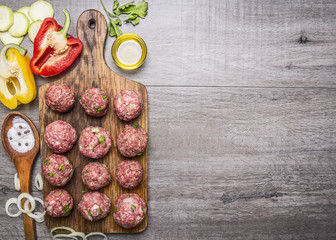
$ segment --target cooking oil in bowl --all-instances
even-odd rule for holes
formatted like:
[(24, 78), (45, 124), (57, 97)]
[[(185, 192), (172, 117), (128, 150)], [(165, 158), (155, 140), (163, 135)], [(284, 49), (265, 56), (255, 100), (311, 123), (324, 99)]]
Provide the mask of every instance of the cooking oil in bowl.
[(147, 55), (147, 48), (145, 43), (142, 38), (135, 34), (128, 33), (120, 36), (115, 40), (112, 46), (112, 57), (115, 63), (121, 68), (130, 70), (135, 69), (141, 66), (145, 60)]

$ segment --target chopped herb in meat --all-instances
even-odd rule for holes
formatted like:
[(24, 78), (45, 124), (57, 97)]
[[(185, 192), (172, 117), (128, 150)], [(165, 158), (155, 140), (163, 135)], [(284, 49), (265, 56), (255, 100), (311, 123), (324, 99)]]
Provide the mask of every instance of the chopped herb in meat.
[(60, 191), (59, 193), (61, 196), (63, 192)]
[(59, 169), (57, 169), (62, 171), (63, 169), (63, 164), (60, 164)]
[(64, 207), (64, 209), (66, 214), (68, 215), (71, 211), (71, 209), (69, 209), (70, 204)]
[(47, 159), (43, 161), (48, 167), (50, 165), (49, 160), (51, 159)]
[(133, 124), (133, 127), (139, 129), (140, 127), (140, 125), (138, 124)]
[(81, 190), (82, 193), (86, 193), (88, 191), (86, 190)]
[(126, 198), (130, 198), (129, 194), (128, 196), (127, 194)]
[(141, 139), (142, 138), (138, 137), (138, 140), (141, 141)]
[(118, 208), (115, 208), (114, 210), (115, 214), (118, 210)]
[(92, 215), (90, 211), (88, 211), (88, 215), (91, 216)]
[(134, 210), (136, 207), (136, 206), (132, 204), (131, 207), (131, 211), (134, 212)]
[(54, 173), (50, 173), (47, 175), (51, 176), (54, 176)]
[(98, 140), (99, 143), (104, 143), (105, 141), (105, 137), (102, 135), (101, 135)]
[(136, 223), (132, 222), (130, 223), (133, 225)]
[(98, 113), (101, 113), (102, 109), (103, 108), (100, 108), (96, 109), (97, 114)]
[(105, 149), (107, 146), (107, 144), (105, 144), (104, 147)]
[(79, 94), (78, 99), (81, 100), (81, 95), (80, 96)]
[(103, 95), (102, 98), (105, 99), (106, 97), (106, 95)]

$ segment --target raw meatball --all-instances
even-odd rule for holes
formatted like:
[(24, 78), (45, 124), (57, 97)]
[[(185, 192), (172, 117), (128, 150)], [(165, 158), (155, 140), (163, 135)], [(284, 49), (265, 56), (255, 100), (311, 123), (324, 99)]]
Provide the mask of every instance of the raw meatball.
[(100, 127), (90, 127), (92, 126), (85, 128), (81, 133), (81, 135), (79, 139), (79, 150), (84, 156), (95, 159), (101, 158), (105, 156), (109, 150), (112, 144), (112, 141), (109, 132), (104, 129)]
[(77, 137), (75, 129), (68, 123), (60, 120), (57, 120), (47, 126), (45, 130), (44, 136), (44, 140), (47, 145), (53, 152), (58, 153), (63, 153), (69, 151), (73, 146), (76, 141)]
[(109, 101), (107, 96), (105, 92), (98, 88), (92, 88), (84, 91), (80, 97), (79, 95), (79, 99), (80, 103), (88, 115), (94, 116), (96, 117), (100, 117), (106, 114), (109, 105)]
[(52, 154), (52, 155), (46, 158), (43, 162), (42, 169), (42, 173), (43, 175), (50, 184), (54, 186), (63, 186), (67, 184), (67, 183), (71, 178), (73, 174), (73, 165), (71, 164), (66, 156), (59, 154)]
[(142, 171), (143, 173), (142, 166), (137, 161), (133, 160), (124, 160), (118, 164), (115, 175), (116, 180), (118, 181), (121, 186), (128, 189), (132, 189), (134, 188), (141, 182), (142, 178)]
[(140, 95), (136, 91), (130, 90), (121, 90), (115, 97), (113, 102), (116, 115), (122, 120), (126, 121), (130, 121), (138, 117), (141, 112), (143, 104)]
[(104, 194), (99, 192), (88, 192), (90, 193), (85, 193), (82, 198), (82, 199), (78, 205), (78, 209), (83, 217), (88, 220), (91, 221), (97, 221), (104, 218), (110, 213), (111, 203), (110, 199)]
[(66, 112), (72, 109), (74, 105), (75, 101), (74, 93), (73, 92), (66, 84), (55, 84), (48, 87), (45, 94), (46, 102), (47, 105), (53, 110), (59, 112)]
[(62, 189), (55, 189), (49, 193), (45, 199), (44, 203), (44, 207), (46, 211), (50, 216), (55, 217), (61, 217), (66, 216), (70, 214), (73, 207), (73, 199), (72, 197), (66, 190)]
[(146, 131), (138, 125), (132, 125), (134, 126), (126, 125), (124, 129), (120, 132), (117, 138), (117, 147), (119, 151), (123, 156), (128, 157), (133, 157), (138, 155), (142, 153), (145, 149), (147, 145), (147, 141), (148, 139)]
[(132, 228), (137, 226), (143, 221), (146, 216), (146, 213), (147, 209), (146, 204), (143, 198), (136, 194), (122, 194), (118, 199), (115, 204), (114, 212), (113, 216), (116, 223), (122, 227), (127, 228)]
[(111, 182), (112, 178), (112, 176), (108, 170), (107, 166), (104, 164), (97, 162), (93, 162), (88, 164), (83, 168), (81, 177), (84, 184), (85, 185), (91, 190), (96, 190), (102, 188), (106, 186)]

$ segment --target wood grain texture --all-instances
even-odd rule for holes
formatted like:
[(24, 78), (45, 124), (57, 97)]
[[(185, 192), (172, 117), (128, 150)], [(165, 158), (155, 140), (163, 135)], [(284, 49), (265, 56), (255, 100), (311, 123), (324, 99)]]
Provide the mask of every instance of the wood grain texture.
[[(123, 189), (114, 178), (118, 163), (125, 159), (118, 152), (116, 145), (116, 138), (120, 131), (124, 128), (126, 124), (140, 124), (148, 133), (148, 123), (147, 92), (146, 87), (141, 84), (125, 78), (115, 73), (109, 69), (105, 62), (103, 55), (107, 30), (107, 26), (105, 18), (101, 13), (95, 10), (87, 10), (79, 18), (77, 24), (77, 34), (83, 43), (83, 50), (81, 55), (72, 68), (73, 69), (57, 81), (43, 85), (39, 89), (39, 107), (40, 123), (41, 145), (41, 158), (46, 159), (53, 153), (46, 145), (43, 138), (45, 127), (49, 124), (56, 120), (62, 120), (71, 124), (76, 130), (78, 137), (84, 128), (91, 126), (97, 126), (102, 127), (111, 133), (112, 141), (112, 146), (109, 152), (103, 159), (97, 161), (105, 163), (113, 176), (113, 182), (99, 191), (105, 193), (110, 199), (112, 203), (111, 213), (107, 217), (100, 221), (94, 222), (89, 222), (82, 217), (76, 207), (84, 194), (80, 191), (86, 189), (81, 180), (81, 172), (84, 166), (92, 160), (83, 156), (80, 152), (77, 143), (70, 151), (65, 154), (73, 164), (74, 168), (74, 175), (68, 184), (64, 188), (74, 197), (74, 207), (70, 216), (61, 218), (54, 218), (46, 215), (45, 219), (47, 227), (51, 229), (57, 226), (69, 226), (77, 231), (88, 232), (120, 233), (141, 232), (147, 227), (147, 218), (137, 227), (130, 229), (125, 229), (117, 225), (113, 218), (113, 214), (114, 204), (121, 194), (126, 193), (135, 193), (142, 197), (147, 205), (147, 150), (140, 156), (135, 157), (143, 167), (143, 178), (140, 184), (135, 188), (131, 190)], [(99, 118), (88, 116), (77, 100), (74, 109), (64, 115), (53, 111), (46, 105), (44, 96), (48, 87), (56, 83), (63, 83), (68, 85), (76, 94), (76, 99), (84, 91), (89, 88), (96, 87), (103, 89), (105, 91), (110, 102), (107, 114), (103, 117)], [(141, 113), (139, 117), (132, 121), (127, 123), (119, 120), (113, 109), (113, 98), (121, 89), (130, 89), (139, 92), (143, 100), (144, 105)], [(55, 189), (45, 179), (44, 183), (45, 187), (43, 191), (45, 197), (51, 190)], [(95, 22), (95, 28), (89, 28), (91, 22)]]
[[(147, 229), (139, 234), (108, 234), (109, 239), (279, 239), (336, 239), (336, 162), (336, 123), (335, 103), (336, 99), (335, 79), (336, 39), (336, 2), (331, 0), (242, 1), (194, 0), (181, 1), (149, 0), (149, 14), (137, 27), (124, 23), (121, 30), (138, 34), (147, 42), (148, 56), (144, 65), (136, 71), (128, 72), (118, 69), (113, 63), (109, 50), (115, 38), (107, 37), (104, 55), (107, 65), (117, 73), (145, 84), (148, 90), (149, 121), (148, 190), (149, 216)], [(8, 198), (18, 196), (13, 187), (14, 167), (0, 145), (0, 157), (2, 168), (0, 175), (0, 227), (3, 239), (24, 239), (23, 225), (18, 223), (18, 219), (8, 217), (2, 207)], [(52, 2), (55, 9), (55, 17), (61, 24), (64, 20), (62, 9), (67, 8), (73, 18), (69, 34), (76, 35), (76, 21), (82, 12), (91, 8), (104, 11), (97, 0), (76, 1), (57, 0)], [(38, 100), (30, 104), (19, 106), (18, 110), (27, 114), (38, 127)], [(17, 10), (24, 5), (30, 6), (31, 0), (10, 1), (6, 0), (1, 3)], [(36, 224), (38, 239), (51, 239), (45, 224)], [(33, 46), (27, 36), (22, 44), (31, 56)], [(39, 156), (34, 166), (32, 178), (41, 170)], [(0, 121), (10, 111), (0, 104)], [(51, 81), (36, 76), (37, 87)], [(104, 1), (110, 10), (113, 1)], [(32, 195), (42, 197), (41, 193), (34, 190)]]

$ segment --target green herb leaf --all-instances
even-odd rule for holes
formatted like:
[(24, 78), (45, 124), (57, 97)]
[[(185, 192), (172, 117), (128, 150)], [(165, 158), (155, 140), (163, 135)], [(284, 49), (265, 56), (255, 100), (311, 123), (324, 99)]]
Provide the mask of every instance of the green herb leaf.
[(132, 222), (130, 223), (133, 225), (136, 223)]
[(88, 191), (86, 190), (81, 190), (82, 193), (86, 193)]
[(115, 208), (114, 210), (115, 214), (118, 210), (118, 208)]
[(100, 216), (102, 213), (102, 211), (100, 207), (98, 213)]
[(106, 97), (106, 95), (103, 95), (102, 98), (105, 99)]
[(140, 125), (138, 124), (133, 124), (132, 126), (135, 128), (139, 129), (140, 127)]
[(138, 140), (141, 141), (141, 139), (142, 138), (138, 137)]
[(134, 3), (134, 1), (127, 3), (119, 7), (118, 11), (115, 13), (118, 15), (122, 14), (126, 14), (130, 13), (134, 10), (136, 6), (132, 3)]
[(90, 99), (92, 99), (92, 95), (93, 96), (92, 94), (89, 98)]
[(102, 135), (101, 135), (98, 140), (99, 143), (104, 143), (105, 141), (105, 137)]
[(101, 113), (102, 109), (103, 108), (100, 108), (96, 109), (97, 114), (98, 113)]
[(78, 99), (81, 100), (81, 95), (80, 96), (79, 94)]
[(105, 149), (107, 146), (107, 144), (105, 144), (104, 147)]
[(89, 210), (88, 214), (90, 217), (92, 215), (90, 211)]
[(126, 198), (130, 198), (129, 194), (128, 196), (127, 194)]
[(117, 14), (116, 11), (119, 6), (119, 1), (118, 0), (114, 0), (113, 5), (113, 13)]
[(47, 175), (51, 176), (54, 176), (54, 173), (50, 173)]
[(63, 170), (63, 164), (60, 164), (58, 171), (59, 170)]
[(136, 207), (136, 206), (132, 204), (131, 207), (131, 211), (134, 212), (134, 210)]
[(86, 170), (85, 173), (86, 174), (89, 172)]
[(62, 195), (62, 192), (59, 192), (60, 195)]
[(71, 211), (71, 209), (69, 209), (70, 204), (64, 207), (64, 209), (67, 216)]
[(42, 162), (45, 163), (48, 167), (50, 165), (49, 160), (51, 159), (47, 159)]

